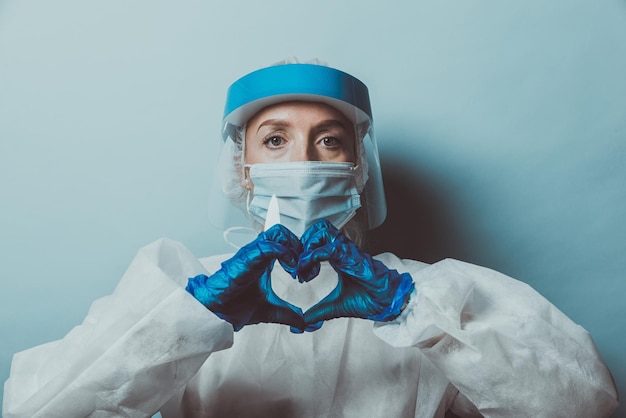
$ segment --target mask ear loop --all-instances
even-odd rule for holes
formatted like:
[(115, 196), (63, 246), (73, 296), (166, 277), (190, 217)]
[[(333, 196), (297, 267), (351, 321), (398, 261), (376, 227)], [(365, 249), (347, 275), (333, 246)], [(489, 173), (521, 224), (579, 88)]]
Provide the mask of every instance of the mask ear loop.
[(251, 215), (250, 210), (250, 204), (253, 196), (252, 195), (251, 189), (248, 188), (246, 194), (246, 210), (249, 215)]
[(252, 234), (250, 235), (255, 235), (256, 233), (255, 229), (250, 227), (238, 226), (233, 226), (226, 229), (223, 233), (223, 237), (225, 242), (236, 250), (239, 250), (242, 246), (237, 244), (229, 239), (229, 237), (232, 233), (243, 232), (248, 232)]

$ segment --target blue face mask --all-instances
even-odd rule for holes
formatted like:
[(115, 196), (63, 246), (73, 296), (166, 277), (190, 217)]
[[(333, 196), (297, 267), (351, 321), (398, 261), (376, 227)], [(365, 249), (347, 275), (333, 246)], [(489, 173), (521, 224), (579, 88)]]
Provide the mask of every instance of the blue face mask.
[(355, 179), (356, 169), (353, 163), (334, 162), (302, 161), (304, 162), (263, 163), (248, 165), (249, 175), (253, 188), (248, 197), (248, 212), (256, 218), (261, 224), (265, 224), (269, 203), (273, 194), (277, 197), (281, 223), (298, 236), (302, 235), (307, 228), (320, 219), (326, 219), (339, 229), (350, 220), (361, 205)]

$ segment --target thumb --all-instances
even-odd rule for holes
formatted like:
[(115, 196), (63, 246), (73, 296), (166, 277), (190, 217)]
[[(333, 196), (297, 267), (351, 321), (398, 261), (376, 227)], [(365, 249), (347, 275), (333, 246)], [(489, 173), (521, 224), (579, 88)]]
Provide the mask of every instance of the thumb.
[(315, 327), (318, 323), (343, 316), (342, 314), (341, 293), (342, 286), (340, 281), (333, 291), (323, 299), (307, 310), (304, 314), (304, 320), (308, 327)]
[[(333, 303), (324, 303), (320, 302), (312, 307), (304, 313), (304, 320), (306, 325), (309, 330), (314, 330), (322, 326), (320, 324), (327, 320), (333, 319), (341, 316), (340, 311)], [(320, 323), (319, 327), (316, 326)]]
[(273, 312), (269, 313), (268, 322), (282, 324), (290, 326), (292, 332), (297, 333), (301, 333), (305, 330), (306, 326), (302, 311), (301, 309), (283, 301), (282, 304), (273, 306)]
[(301, 254), (297, 266), (297, 275), (300, 282), (308, 282), (319, 275), (320, 267), (320, 262), (329, 260), (330, 256), (330, 250), (327, 245), (324, 247), (316, 248), (311, 251)]
[(278, 323), (281, 324), (288, 325), (292, 328), (292, 332), (298, 329), (301, 333), (305, 328), (305, 324), (302, 309), (292, 304), (285, 301), (276, 295), (269, 282), (269, 275), (267, 275), (262, 278), (262, 286), (265, 290), (267, 304), (269, 305), (266, 320), (266, 322)]

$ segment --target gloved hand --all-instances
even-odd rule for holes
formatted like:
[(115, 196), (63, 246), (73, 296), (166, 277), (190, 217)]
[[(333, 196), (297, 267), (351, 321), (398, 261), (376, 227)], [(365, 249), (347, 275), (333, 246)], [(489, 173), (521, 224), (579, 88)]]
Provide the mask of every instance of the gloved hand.
[(244, 326), (264, 322), (278, 323), (290, 325), (292, 332), (303, 332), (305, 326), (301, 309), (280, 299), (271, 288), (270, 274), (276, 258), (286, 271), (295, 278), (298, 257), (302, 248), (300, 240), (284, 226), (276, 225), (261, 233), (256, 239), (242, 248), (230, 259), (222, 263), (222, 268), (209, 277), (201, 275), (189, 279), (186, 290), (216, 315), (232, 324), (236, 332)]
[(325, 320), (342, 317), (354, 317), (380, 321), (390, 321), (398, 316), (414, 286), (411, 276), (407, 273), (400, 274), (395, 270), (388, 269), (382, 262), (375, 260), (368, 254), (362, 251), (350, 240), (326, 220), (321, 220), (310, 227), (302, 236), (303, 252), (300, 256), (297, 272), (299, 281), (310, 281), (318, 275), (321, 261), (328, 261), (338, 274), (338, 285), (329, 295), (305, 312), (304, 317), (307, 326), (306, 330), (311, 331), (320, 327)]

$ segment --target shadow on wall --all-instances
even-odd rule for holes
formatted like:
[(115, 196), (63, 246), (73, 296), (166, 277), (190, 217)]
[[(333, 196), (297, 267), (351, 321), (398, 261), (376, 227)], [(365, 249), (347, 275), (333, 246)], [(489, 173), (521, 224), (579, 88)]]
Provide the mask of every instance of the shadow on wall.
[[(372, 254), (391, 252), (400, 257), (431, 263), (450, 257), (462, 260), (469, 259), (471, 244), (452, 216), (452, 201), (446, 198), (439, 189), (437, 180), (420, 171), (414, 164), (381, 155), (381, 164), (388, 211), (386, 221), (379, 227), (366, 233), (365, 250)], [(446, 412), (445, 418), (460, 418), (452, 412)]]
[(438, 181), (425, 173), (413, 164), (381, 155), (382, 172), (388, 211), (386, 220), (380, 227), (367, 232), (364, 246), (366, 251), (372, 254), (391, 252), (400, 257), (431, 263), (450, 257), (462, 260), (470, 259), (470, 243), (453, 217), (452, 202), (443, 195), (438, 186)]

